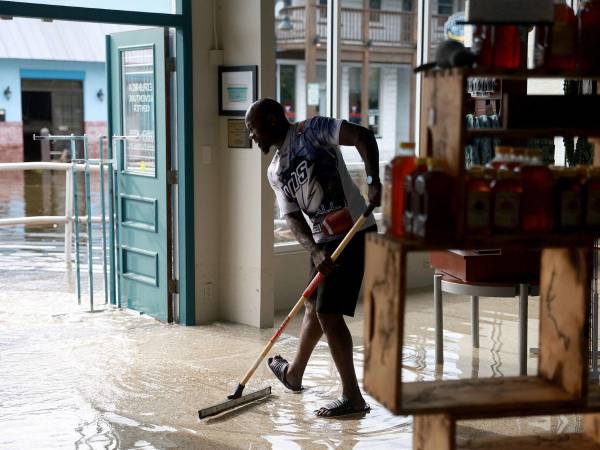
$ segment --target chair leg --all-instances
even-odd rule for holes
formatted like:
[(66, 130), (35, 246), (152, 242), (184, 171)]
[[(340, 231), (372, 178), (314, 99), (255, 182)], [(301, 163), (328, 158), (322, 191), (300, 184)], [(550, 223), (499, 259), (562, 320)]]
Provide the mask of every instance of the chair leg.
[(436, 365), (443, 364), (444, 357), (443, 354), (443, 321), (442, 298), (442, 291), (441, 287), (442, 275), (436, 274), (434, 276), (434, 304), (435, 326), (435, 357)]
[(471, 316), (472, 338), (472, 344), (474, 348), (479, 348), (479, 296), (471, 296)]
[(520, 375), (527, 375), (527, 345), (528, 337), (527, 339), (528, 323), (528, 302), (529, 286), (526, 284), (519, 284), (519, 331), (518, 335), (519, 343), (519, 371)]

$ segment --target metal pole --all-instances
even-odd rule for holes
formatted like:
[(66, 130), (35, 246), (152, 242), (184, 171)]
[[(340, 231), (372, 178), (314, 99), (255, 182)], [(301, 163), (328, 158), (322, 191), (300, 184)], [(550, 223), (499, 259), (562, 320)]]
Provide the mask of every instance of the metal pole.
[(76, 164), (77, 156), (76, 142), (73, 138), (70, 142), (71, 151), (72, 167), (73, 191), (73, 204), (75, 227), (75, 248), (76, 256), (75, 254), (76, 266), (76, 292), (79, 306), (81, 303), (81, 291), (80, 268), (80, 240), (79, 242), (80, 235), (80, 231), (78, 207), (78, 199), (77, 172), (75, 168)]
[(116, 287), (116, 279), (117, 275), (115, 269), (115, 212), (114, 203), (114, 185), (113, 146), (114, 144), (109, 139), (107, 143), (108, 175), (108, 190), (109, 238), (109, 248), (110, 280), (110, 303), (115, 306), (117, 302)]
[(472, 344), (474, 348), (479, 348), (479, 296), (471, 296), (471, 313), (472, 335)]
[(100, 171), (100, 181), (101, 203), (101, 213), (102, 217), (101, 221), (102, 241), (103, 274), (105, 304), (108, 304), (108, 292), (109, 288), (108, 284), (107, 263), (106, 240), (105, 196), (104, 163), (104, 141), (105, 137), (101, 135), (99, 138), (99, 149)]
[(435, 357), (436, 365), (440, 365), (444, 363), (443, 338), (443, 321), (442, 298), (442, 290), (441, 285), (442, 279), (442, 275), (438, 274), (434, 274), (434, 304), (435, 326)]
[(68, 169), (65, 173), (65, 210), (66, 224), (65, 222), (64, 252), (65, 260), (68, 270), (71, 270), (72, 266), (72, 246), (73, 224), (72, 218), (73, 214), (72, 190), (73, 186), (72, 179), (72, 172)]
[(92, 236), (92, 210), (91, 199), (90, 174), (88, 158), (88, 143), (87, 136), (84, 135), (83, 145), (85, 165), (84, 177), (85, 183), (86, 210), (87, 214), (87, 242), (88, 276), (88, 284), (90, 303), (90, 311), (94, 312), (94, 302), (93, 297), (94, 293), (93, 288), (93, 259)]
[(528, 338), (527, 334), (528, 330), (528, 304), (529, 286), (526, 284), (519, 284), (519, 333), (518, 331), (519, 339), (519, 369), (520, 375), (527, 375), (527, 344)]

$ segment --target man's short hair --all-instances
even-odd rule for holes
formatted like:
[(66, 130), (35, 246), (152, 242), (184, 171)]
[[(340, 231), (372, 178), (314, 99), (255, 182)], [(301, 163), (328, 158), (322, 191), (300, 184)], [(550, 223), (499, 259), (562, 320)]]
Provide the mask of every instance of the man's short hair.
[(287, 121), (284, 108), (280, 103), (275, 100), (271, 98), (267, 97), (260, 99), (252, 104), (248, 111), (250, 117), (252, 118), (258, 116), (262, 121), (267, 115), (271, 114), (279, 121), (283, 120)]

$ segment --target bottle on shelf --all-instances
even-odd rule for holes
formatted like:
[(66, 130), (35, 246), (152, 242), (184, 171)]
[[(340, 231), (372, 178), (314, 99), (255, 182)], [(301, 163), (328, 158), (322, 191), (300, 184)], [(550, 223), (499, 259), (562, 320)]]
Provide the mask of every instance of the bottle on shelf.
[(511, 170), (515, 170), (519, 167), (527, 163), (531, 158), (531, 154), (528, 148), (524, 147), (513, 147), (513, 148), (509, 162), (507, 163), (507, 167)]
[(468, 171), (466, 175), (466, 198), (465, 205), (466, 215), (465, 219), (467, 234), (482, 235), (491, 233), (490, 221), (491, 199), (491, 193), (490, 182), (487, 177), (483, 166), (473, 166)]
[(404, 178), (404, 215), (403, 222), (405, 235), (410, 235), (414, 234), (413, 228), (414, 218), (414, 211), (418, 211), (420, 208), (418, 204), (419, 199), (415, 192), (415, 181), (419, 175), (427, 171), (428, 165), (428, 158), (418, 157), (415, 162), (415, 169)]
[(576, 168), (566, 168), (555, 173), (555, 219), (556, 225), (559, 230), (570, 230), (580, 228), (583, 223), (583, 210), (582, 206), (585, 180), (580, 169)]
[(495, 146), (495, 156), (487, 165), (497, 170), (503, 165), (507, 164), (511, 158), (513, 150), (513, 148), (508, 146)]
[(496, 173), (496, 178), (492, 181), (491, 185), (493, 203), (492, 204), (492, 226), (495, 232), (502, 234), (507, 233), (517, 233), (520, 229), (520, 224), (521, 198), (523, 190), (519, 175), (514, 172), (504, 165)]
[(473, 35), (473, 43), (472, 50), (476, 56), (477, 65), (483, 68), (492, 68), (493, 66), (492, 30), (492, 25), (477, 25), (474, 30)]
[(382, 186), (383, 190), (382, 195), (383, 226), (386, 232), (391, 232), (392, 222), (392, 209), (393, 205), (392, 200), (392, 166), (391, 161), (384, 166), (383, 177), (383, 182)]
[(454, 180), (445, 170), (445, 162), (438, 159), (429, 159), (427, 171), (417, 176), (414, 189), (416, 197), (417, 210), (413, 210), (413, 232), (416, 236), (431, 242), (451, 240), (455, 234), (455, 223), (452, 205)]
[(522, 190), (521, 209), (521, 221), (522, 229), (526, 232), (551, 232), (554, 226), (554, 204), (553, 200), (554, 180), (551, 170), (542, 163), (542, 152), (538, 149), (529, 149), (528, 153), (530, 157), (529, 161), (514, 170), (521, 175)]
[(522, 67), (523, 60), (522, 56), (523, 48), (519, 27), (515, 25), (478, 25), (475, 29), (473, 37), (473, 50), (477, 57), (477, 63), (480, 67), (487, 68), (518, 69)]
[(535, 42), (536, 67), (544, 67), (553, 70), (574, 70), (576, 65), (577, 41), (577, 18), (572, 8), (568, 6), (565, 0), (554, 0), (554, 21), (553, 25), (536, 25)]
[(585, 206), (585, 223), (586, 227), (595, 230), (600, 230), (600, 167), (590, 167), (588, 170), (588, 177), (586, 185)]
[(385, 179), (384, 188), (384, 223), (388, 231), (397, 236), (404, 236), (404, 230), (405, 190), (404, 178), (415, 170), (415, 144), (411, 142), (401, 142), (398, 154), (386, 166), (384, 174)]
[(578, 69), (583, 72), (598, 72), (600, 69), (600, 0), (587, 0), (580, 3), (578, 14), (578, 50), (577, 61)]

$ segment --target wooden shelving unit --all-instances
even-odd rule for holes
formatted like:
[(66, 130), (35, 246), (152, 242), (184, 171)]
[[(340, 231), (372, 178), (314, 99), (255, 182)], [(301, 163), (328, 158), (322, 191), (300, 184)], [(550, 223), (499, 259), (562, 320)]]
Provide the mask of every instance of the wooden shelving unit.
[(598, 450), (600, 446), (600, 414), (583, 414), (583, 432), (555, 435), (546, 433), (532, 436), (524, 436), (510, 437), (502, 436), (490, 438), (490, 437), (469, 440), (460, 443), (456, 443), (455, 432), (457, 419), (449, 414), (417, 415), (414, 421), (414, 431), (413, 448), (421, 450), (548, 450)]
[[(600, 447), (600, 386), (588, 386), (589, 330), (593, 243), (600, 233), (582, 231), (533, 235), (467, 237), (464, 231), (464, 149), (468, 140), (478, 137), (501, 137), (519, 139), (546, 136), (600, 136), (600, 122), (597, 129), (465, 130), (466, 101), (465, 95), (468, 77), (489, 77), (522, 80), (530, 77), (599, 78), (588, 74), (562, 74), (537, 71), (511, 73), (453, 69), (426, 74), (423, 78), (423, 91), (421, 144), (425, 154), (444, 160), (449, 172), (456, 179), (453, 201), (456, 224), (456, 239), (442, 242), (428, 242), (412, 239), (373, 235), (367, 237), (364, 288), (365, 328), (365, 390), (395, 414), (414, 415), (414, 450), (495, 449), (526, 450), (544, 448), (578, 450)], [(480, 248), (541, 248), (539, 358), (538, 373), (532, 376), (403, 383), (402, 370), (402, 353), (405, 316), (406, 258), (408, 252), (447, 249), (474, 249)], [(506, 438), (471, 442), (457, 447), (455, 432), (457, 421), (466, 419), (561, 414), (564, 413), (586, 413), (584, 434)]]

